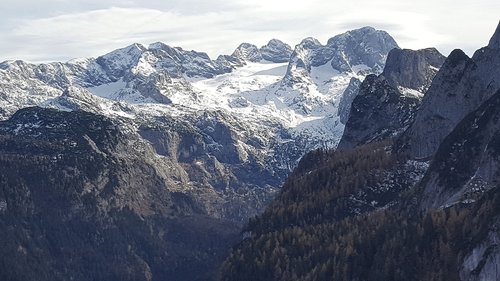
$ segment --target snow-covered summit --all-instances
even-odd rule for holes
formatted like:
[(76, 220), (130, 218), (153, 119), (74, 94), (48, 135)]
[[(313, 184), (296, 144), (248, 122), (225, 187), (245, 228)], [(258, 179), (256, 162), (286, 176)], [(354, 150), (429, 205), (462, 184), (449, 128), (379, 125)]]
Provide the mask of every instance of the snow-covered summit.
[[(335, 49), (309, 37), (293, 49), (275, 38), (261, 48), (251, 44), (243, 44), (231, 55), (223, 55), (214, 60), (202, 52), (190, 51), (160, 43), (154, 43), (148, 46), (137, 44), (113, 51), (97, 58), (76, 59), (65, 63), (33, 64), (20, 61), (0, 63), (0, 117), (4, 120), (23, 107), (40, 106), (66, 111), (86, 111), (106, 116), (123, 125), (126, 134), (136, 134), (153, 149), (159, 158), (167, 157), (177, 165), (169, 166), (172, 183), (169, 188), (182, 192), (194, 191), (208, 213), (239, 220), (255, 215), (306, 152), (317, 147), (336, 147), (345, 128), (340, 119), (339, 104), (349, 99), (342, 98), (350, 81), (358, 81), (377, 70), (361, 60), (347, 59), (350, 67), (341, 71), (333, 66), (336, 62)], [(395, 46), (393, 44), (380, 49), (379, 57), (387, 56), (385, 50)], [(353, 83), (347, 92), (354, 93), (358, 84)], [(371, 42), (361, 42), (371, 47)]]
[(249, 43), (241, 43), (233, 53), (232, 56), (244, 61), (254, 62), (258, 62), (262, 60), (262, 55), (259, 50), (257, 46)]
[(137, 44), (133, 44), (127, 47), (113, 51), (105, 55), (101, 56), (96, 59), (96, 63), (100, 65), (107, 74), (114, 82), (124, 75), (127, 70), (128, 70), (137, 63), (142, 54), (146, 49), (143, 45)]
[[(64, 63), (56, 63), (36, 65), (22, 62), (4, 62), (0, 68), (0, 82), (2, 93), (5, 97), (1, 102), (4, 116), (8, 116), (18, 109), (26, 106), (43, 105), (65, 109), (97, 110), (109, 115), (108, 108), (114, 104), (128, 104), (127, 108), (136, 108), (118, 115), (128, 116), (132, 114), (185, 116), (202, 111), (223, 111), (246, 123), (245, 127), (251, 127), (258, 123), (285, 128), (292, 139), (309, 140), (301, 144), (303, 151), (321, 145), (336, 146), (344, 128), (339, 120), (338, 103), (352, 78), (361, 80), (368, 74), (378, 72), (389, 50), (398, 46), (387, 33), (370, 28), (363, 28), (333, 37), (326, 46), (313, 38), (306, 38), (292, 50), (290, 46), (275, 38), (261, 48), (248, 43), (241, 44), (232, 55), (220, 56), (214, 61), (206, 53), (186, 50), (159, 42), (144, 46), (136, 43), (96, 58), (79, 59)], [(91, 103), (110, 104), (102, 108), (97, 104), (92, 108)]]
[(289, 45), (277, 39), (271, 39), (266, 45), (261, 47), (260, 50), (263, 59), (272, 62), (277, 63), (281, 63), (288, 62), (293, 51)]

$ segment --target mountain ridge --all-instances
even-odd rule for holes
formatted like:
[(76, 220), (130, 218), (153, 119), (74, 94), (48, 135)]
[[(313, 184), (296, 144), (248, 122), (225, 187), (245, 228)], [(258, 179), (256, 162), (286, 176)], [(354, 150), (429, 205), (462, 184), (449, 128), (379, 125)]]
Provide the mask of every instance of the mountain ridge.
[[(479, 49), (471, 59), (459, 50), (453, 51), (436, 74), (418, 110), (404, 122), (395, 125), (395, 135), (380, 136), (378, 131), (367, 134), (366, 141), (356, 142), (345, 149), (319, 149), (304, 156), (279, 193), (263, 214), (251, 220), (244, 229), (248, 238), (235, 247), (222, 266), (222, 280), (434, 280), (472, 281), (500, 279), (499, 264), (500, 254), (498, 247), (500, 209), (498, 120), (500, 88), (495, 78), (499, 76), (495, 66), (500, 56), (497, 50), (489, 47)], [(344, 133), (349, 134), (351, 120), (383, 113), (392, 103), (385, 104), (385, 97), (403, 97), (402, 93), (384, 76), (371, 74), (362, 82), (361, 91), (354, 100)], [(401, 75), (397, 84), (409, 85), (421, 72), (413, 76)], [(362, 104), (364, 95), (381, 98), (382, 102)], [(424, 147), (421, 151), (412, 146), (421, 142)], [(420, 79), (421, 85), (426, 85), (430, 79)], [(407, 109), (399, 111), (394, 115), (411, 112)], [(449, 126), (443, 131), (436, 124)], [(405, 60), (395, 60), (402, 66)], [(360, 133), (373, 128), (361, 128)]]

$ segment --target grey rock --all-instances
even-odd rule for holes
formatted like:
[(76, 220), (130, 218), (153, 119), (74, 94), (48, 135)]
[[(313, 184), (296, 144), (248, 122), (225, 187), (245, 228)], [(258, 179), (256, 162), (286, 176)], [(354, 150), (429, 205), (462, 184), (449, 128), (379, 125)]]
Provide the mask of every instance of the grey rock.
[(382, 70), (389, 51), (395, 48), (399, 48), (395, 41), (387, 32), (378, 30), (371, 27), (363, 27), (363, 28), (352, 30), (334, 37), (328, 40), (327, 46), (334, 51), (334, 54), (331, 66), (341, 72), (350, 70), (352, 66), (364, 64), (378, 72)]
[(310, 74), (311, 68), (321, 66), (331, 61), (332, 72), (337, 71), (343, 73), (354, 71), (353, 66), (360, 65), (365, 65), (370, 68), (369, 73), (375, 73), (379, 74), (382, 70), (389, 51), (399, 46), (390, 35), (383, 31), (376, 30), (370, 27), (365, 27), (341, 34), (329, 39), (327, 45), (322, 45), (317, 39), (311, 38), (307, 38), (297, 45), (291, 57), (287, 72), (285, 76), (284, 81), (289, 84), (305, 81)]
[(490, 227), (490, 231), (482, 241), (471, 250), (465, 253), (466, 254), (463, 260), (460, 270), (460, 279), (470, 281), (496, 280), (500, 280), (500, 271), (498, 270), (498, 266), (500, 259), (500, 251), (498, 245), (498, 241), (500, 241), (500, 232), (497, 230), (500, 229), (500, 216), (495, 218), (491, 218), (489, 223)]
[(216, 62), (222, 72), (227, 73), (231, 72), (234, 69), (245, 65), (245, 62), (236, 57), (229, 55), (220, 55), (216, 60)]
[[(493, 48), (489, 46), (477, 50), (471, 59), (462, 50), (454, 50), (446, 60), (434, 79), (422, 102), (422, 106), (418, 112), (413, 123), (404, 134), (399, 144), (412, 158), (428, 158), (434, 154), (442, 141), (465, 116), (479, 107), (482, 103), (493, 95), (500, 87), (500, 50), (492, 43)], [(498, 28), (491, 41), (495, 43), (498, 36)]]
[(420, 92), (425, 93), (428, 89), (437, 72), (447, 58), (441, 54), (434, 48), (423, 49), (415, 51), (406, 49), (397, 49), (397, 48), (390, 51), (382, 74), (393, 86), (414, 89)]
[(392, 137), (402, 132), (408, 125), (412, 117), (420, 104), (420, 98), (413, 96), (406, 96), (402, 94), (387, 81), (383, 75), (377, 76), (372, 74), (366, 77), (360, 87), (359, 93), (354, 99), (344, 133), (337, 148), (343, 150), (350, 149), (356, 146)]
[(230, 72), (230, 69), (220, 66), (216, 61), (212, 61), (206, 53), (193, 51), (186, 51), (179, 47), (172, 47), (160, 42), (149, 45), (149, 51), (153, 53), (155, 62), (154, 67), (168, 71), (170, 75), (182, 76), (184, 74), (190, 77), (201, 77), (210, 78), (219, 74)]
[(466, 54), (459, 50), (454, 50), (449, 56), (436, 76), (423, 100), (421, 108), (417, 114), (413, 123), (403, 137), (403, 139), (408, 139), (408, 144), (411, 156), (414, 158), (426, 158), (433, 155), (444, 138), (464, 116), (472, 110), (477, 105), (478, 101), (474, 96), (478, 92), (471, 77), (471, 70), (476, 68), (474, 61), (469, 58)]
[[(145, 77), (138, 75), (134, 77), (133, 84), (133, 89), (140, 93), (144, 98), (149, 98), (158, 103), (165, 104), (170, 104), (171, 100), (162, 92), (167, 92), (175, 90), (173, 80), (168, 72), (163, 71), (161, 72), (157, 72)], [(180, 90), (184, 90), (189, 91), (190, 87), (189, 84), (180, 82), (182, 86)]]
[(262, 55), (258, 48), (255, 45), (247, 43), (241, 43), (233, 53), (232, 56), (237, 58), (243, 61), (255, 62), (259, 62), (263, 59)]
[(264, 46), (260, 48), (260, 52), (264, 60), (270, 61), (276, 63), (281, 63), (288, 62), (293, 51), (289, 45), (281, 41), (276, 39), (272, 39)]
[(441, 143), (438, 149), (426, 175), (420, 184), (423, 191), (421, 209), (438, 208), (477, 199), (485, 192), (497, 185), (500, 179), (500, 89), (496, 94), (486, 101), (476, 110), (467, 115)]
[[(420, 105), (423, 94), (434, 77), (445, 58), (436, 49), (410, 50), (393, 49), (389, 53), (385, 67), (381, 75), (377, 77), (373, 75), (368, 75), (359, 88), (359, 92), (357, 95), (350, 92), (343, 92), (347, 102), (347, 97), (353, 97), (352, 104), (342, 139), (338, 145), (338, 149), (349, 149), (355, 146), (398, 136), (407, 128), (412, 121)], [(354, 84), (349, 86), (347, 90), (351, 91), (355, 90), (356, 80)]]
[(344, 124), (346, 124), (349, 118), (350, 111), (351, 109), (352, 103), (357, 95), (358, 95), (360, 86), (362, 82), (359, 79), (355, 78), (351, 78), (349, 85), (343, 93), (339, 102), (338, 114), (340, 117), (340, 121)]
[(134, 65), (138, 62), (142, 54), (146, 51), (146, 47), (140, 44), (134, 44), (127, 47), (120, 49), (116, 50), (105, 55), (101, 56), (96, 59), (96, 63), (102, 67), (110, 79), (113, 82), (118, 80), (125, 75), (126, 72)]
[(489, 42), (488, 47), (492, 49), (500, 49), (500, 21), (492, 37)]

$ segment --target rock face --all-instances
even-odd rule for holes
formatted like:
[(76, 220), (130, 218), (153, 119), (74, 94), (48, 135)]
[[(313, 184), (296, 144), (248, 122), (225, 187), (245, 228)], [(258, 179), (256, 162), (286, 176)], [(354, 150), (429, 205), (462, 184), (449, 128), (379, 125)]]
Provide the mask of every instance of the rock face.
[(293, 51), (289, 45), (281, 41), (276, 39), (272, 39), (264, 46), (259, 49), (263, 59), (272, 62), (277, 63), (281, 63), (288, 62)]
[(394, 49), (389, 52), (386, 64), (382, 74), (393, 86), (412, 89), (424, 93), (428, 90), (434, 77), (439, 69), (440, 69), (446, 58), (434, 48), (429, 48), (415, 51), (403, 49)]
[(426, 209), (452, 205), (461, 202), (474, 201), (486, 191), (497, 185), (500, 179), (500, 89), (495, 95), (483, 103), (481, 107), (471, 113), (463, 120), (457, 126), (444, 140), (440, 146), (428, 171), (421, 185), (423, 189), (422, 208)]
[(243, 64), (246, 62), (259, 62), (262, 60), (264, 60), (275, 63), (281, 63), (288, 62), (292, 53), (291, 47), (283, 42), (277, 39), (272, 39), (266, 45), (259, 48), (253, 44), (245, 43), (240, 44), (231, 56), (240, 60)]
[[(431, 165), (422, 181), (418, 186), (421, 210), (431, 210), (437, 208), (448, 208), (462, 205), (475, 211), (481, 206), (488, 206), (482, 202), (487, 198), (493, 198), (499, 194), (498, 184), (500, 180), (500, 125), (499, 121), (500, 97), (500, 89), (491, 98), (487, 100), (476, 110), (469, 114), (457, 126), (444, 140), (437, 151)], [(481, 227), (485, 229), (470, 247), (461, 250), (463, 258), (460, 265), (460, 279), (473, 281), (486, 280), (497, 280), (500, 276), (498, 269), (498, 262), (500, 258), (500, 252), (498, 248), (500, 213), (496, 207), (494, 214), (479, 213), (476, 219), (482, 218), (484, 222), (475, 224), (476, 229)]]
[[(421, 103), (421, 99), (445, 58), (436, 49), (425, 49), (416, 51), (410, 50), (393, 49), (389, 54), (386, 66), (380, 76), (368, 75), (359, 88), (359, 92), (353, 100), (348, 120), (341, 140), (338, 146), (339, 149), (349, 149), (355, 146), (400, 135), (410, 124)], [(348, 92), (343, 95), (347, 97)]]
[(68, 112), (37, 108), (29, 108), (18, 111), (9, 121), (0, 122), (0, 166), (0, 180), (2, 187), (0, 194), (0, 253), (3, 257), (0, 275), (1, 280), (72, 280), (209, 280), (211, 270), (224, 255), (232, 241), (236, 241), (238, 228), (230, 223), (209, 217), (203, 207), (187, 192), (177, 188), (178, 184), (172, 179), (184, 177), (180, 169), (175, 170), (175, 164), (167, 158), (158, 158), (146, 143), (111, 119), (80, 111)]
[(500, 278), (500, 274), (498, 270), (498, 262), (500, 259), (500, 252), (498, 248), (498, 242), (500, 238), (500, 234), (498, 230), (500, 226), (500, 216), (497, 216), (493, 218), (487, 218), (490, 219), (489, 225), (491, 230), (487, 233), (486, 238), (477, 245), (476, 245), (472, 251), (467, 252), (460, 270), (460, 279), (470, 281), (493, 280), (497, 280)]
[(120, 49), (114, 51), (105, 55), (98, 57), (95, 62), (102, 68), (109, 78), (113, 82), (118, 80), (126, 74), (126, 71), (133, 67), (140, 59), (142, 55), (147, 49), (143, 46), (139, 44), (133, 44), (133, 45)]
[[(324, 46), (316, 38), (307, 38), (297, 45), (292, 54), (284, 77), (266, 98), (282, 103), (305, 116), (316, 117), (328, 115), (321, 124), (326, 128), (321, 130), (320, 135), (327, 136), (333, 134), (340, 137), (344, 129), (345, 120), (349, 112), (351, 102), (355, 95), (356, 80), (361, 81), (369, 74), (380, 74), (390, 49), (398, 47), (395, 41), (385, 32), (366, 27), (350, 31), (332, 38)], [(328, 138), (328, 146), (336, 147), (340, 138)]]
[[(0, 144), (0, 160), (6, 169), (0, 172), (0, 182), (10, 186), (0, 190), (0, 230), (9, 229), (0, 240), (4, 256), (16, 256), (4, 265), (13, 271), (1, 271), (0, 279), (9, 280), (21, 275), (21, 268), (33, 268), (22, 280), (69, 280), (208, 280), (221, 253), (236, 239), (235, 232), (243, 222), (261, 212), (302, 156), (311, 149), (336, 146), (343, 130), (337, 112), (339, 100), (352, 77), (360, 80), (378, 69), (383, 59), (370, 66), (354, 65), (362, 56), (360, 48), (348, 61), (353, 66), (342, 72), (333, 68), (334, 50), (308, 38), (302, 46), (307, 54), (316, 45), (318, 50), (304, 56), (303, 64), (311, 66), (295, 82), (287, 83), (286, 70), (297, 66), (290, 47), (276, 39), (259, 49), (252, 44), (242, 44), (234, 53), (212, 60), (206, 54), (158, 43), (145, 46), (134, 44), (99, 57), (73, 60), (66, 63), (32, 64), (20, 61), (0, 63), (0, 119), (12, 118), (0, 124), (0, 135), (5, 141)], [(344, 53), (350, 45), (366, 44), (371, 57), (384, 57), (395, 44), (392, 39), (383, 48), (372, 42), (372, 37), (360, 31), (352, 31), (336, 48)], [(69, 253), (86, 252), (66, 266)], [(28, 149), (28, 155), (22, 155), (22, 149)], [(115, 273), (105, 270), (116, 267)], [(383, 37), (384, 32), (372, 30)], [(370, 53), (374, 47), (378, 55)], [(43, 107), (20, 110), (32, 106)]]
[(500, 24), (498, 24), (493, 36), (492, 37), (489, 42), (488, 47), (491, 49), (500, 49)]
[(383, 69), (385, 61), (390, 50), (399, 47), (395, 41), (387, 32), (378, 30), (371, 27), (364, 27), (359, 29), (353, 30), (329, 39), (327, 45), (332, 50), (333, 58), (331, 63), (333, 68), (339, 71), (345, 71), (351, 69), (356, 65), (365, 65), (372, 69), (375, 72), (379, 72)]
[(247, 43), (241, 43), (233, 53), (232, 56), (237, 58), (243, 61), (256, 62), (260, 62), (263, 58), (261, 53), (257, 46)]
[(388, 83), (388, 81), (382, 76), (368, 75), (360, 87), (359, 93), (354, 100), (351, 109), (344, 133), (340, 142), (337, 148), (343, 150), (352, 148), (355, 146), (384, 139), (399, 134), (409, 123), (414, 113), (418, 108), (420, 101), (419, 96), (407, 96), (403, 95)]
[[(498, 245), (500, 233), (500, 87), (498, 83), (498, 28), (488, 47), (478, 50), (471, 59), (457, 49), (448, 57), (434, 79), (425, 78), (425, 72), (409, 60), (434, 70), (434, 65), (413, 58), (413, 52), (407, 61), (395, 53), (394, 61), (413, 69), (407, 71), (388, 61), (383, 75), (367, 75), (353, 104), (344, 136), (349, 136), (353, 122), (362, 128), (358, 132), (368, 131), (372, 137), (381, 136), (375, 141), (364, 135), (357, 135), (363, 144), (344, 150), (318, 150), (305, 155), (276, 198), (263, 214), (250, 221), (245, 230), (249, 238), (236, 246), (222, 266), (222, 280), (298, 280), (304, 278), (310, 280), (384, 280), (393, 279), (478, 281), (483, 280), (500, 280), (500, 251)], [(396, 104), (405, 104), (400, 99), (425, 88), (433, 80), (415, 119), (409, 116), (412, 125), (401, 137), (396, 135), (410, 122), (400, 122), (399, 126), (384, 114), (398, 117), (408, 112), (408, 108), (398, 111), (391, 107)], [(384, 130), (371, 120), (378, 118), (384, 124), (383, 128), (395, 132), (396, 137), (380, 134)], [(424, 142), (420, 150), (413, 150), (415, 146), (400, 146), (403, 141), (412, 145)], [(363, 114), (356, 115), (356, 106), (361, 106), (368, 118), (362, 120)], [(429, 100), (437, 102), (431, 106)]]
[(339, 102), (339, 105), (338, 114), (340, 118), (340, 122), (344, 124), (346, 124), (349, 118), (350, 113), (352, 104), (356, 96), (358, 95), (360, 86), (362, 82), (359, 79), (355, 78), (351, 78), (351, 79), (348, 86), (344, 92)]
[(338, 72), (357, 72), (362, 69), (368, 73), (380, 73), (382, 70), (389, 51), (399, 46), (390, 35), (383, 31), (376, 30), (370, 27), (364, 27), (364, 28), (353, 30), (329, 39), (327, 44), (324, 47), (317, 39), (311, 38), (306, 38), (296, 47), (292, 55), (289, 67), (284, 80), (294, 81), (310, 74), (311, 67), (317, 67), (329, 63), (332, 69)]
[(422, 102), (421, 108), (417, 114), (414, 122), (405, 134), (404, 144), (409, 155), (414, 158), (426, 158), (434, 155), (439, 145), (443, 140), (463, 118), (495, 93), (500, 86), (500, 47), (496, 44), (498, 35), (498, 28), (488, 46), (477, 50), (471, 59), (460, 50), (454, 50), (449, 56), (436, 76)]

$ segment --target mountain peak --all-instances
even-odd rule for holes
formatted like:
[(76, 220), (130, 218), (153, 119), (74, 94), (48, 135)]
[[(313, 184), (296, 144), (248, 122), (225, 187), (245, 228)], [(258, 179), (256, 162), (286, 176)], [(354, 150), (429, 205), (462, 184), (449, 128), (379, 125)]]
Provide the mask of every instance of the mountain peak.
[(272, 39), (265, 45), (268, 46), (274, 46), (287, 45), (289, 44), (287, 44), (282, 41), (278, 39), (274, 39), (276, 38)]
[(445, 59), (436, 49), (432, 48), (419, 50), (399, 49), (395, 48), (389, 52), (385, 68), (381, 75), (368, 75), (360, 86), (358, 94), (353, 98), (349, 113), (343, 113), (348, 116), (343, 136), (337, 148), (341, 149), (349, 149), (355, 146), (372, 142), (399, 135), (408, 127), (421, 104), (423, 93), (426, 92)]
[[(351, 30), (354, 31), (370, 32), (376, 31), (376, 29), (374, 27), (370, 26), (365, 26), (357, 29)], [(351, 32), (350, 30), (349, 32)]]
[(308, 37), (304, 39), (299, 43), (299, 46), (302, 46), (309, 49), (313, 49), (322, 46), (320, 42), (316, 38), (310, 37)]
[(401, 49), (395, 48), (390, 51), (387, 58), (385, 67), (382, 74), (387, 78), (389, 82), (395, 86), (399, 86), (424, 92), (429, 88), (433, 78), (446, 59), (439, 51), (434, 48), (430, 48), (418, 50)]
[(151, 43), (148, 47), (149, 50), (161, 50), (167, 48), (167, 47), (169, 48), (171, 47), (162, 42), (153, 42), (155, 43)]
[[(386, 45), (390, 47), (390, 48), (387, 52), (394, 48), (399, 48), (396, 42), (387, 32), (382, 30), (378, 30), (374, 28), (369, 26), (365, 26), (357, 29), (350, 30), (344, 33), (337, 35), (333, 37), (328, 40), (327, 45), (331, 46), (335, 46), (350, 40), (359, 41), (364, 41), (367, 43), (373, 44)], [(376, 38), (380, 42), (373, 42)]]
[(137, 43), (113, 51), (97, 58), (96, 61), (108, 74), (112, 80), (116, 81), (117, 80), (124, 75), (126, 71), (136, 64), (140, 57), (147, 49), (146, 47)]
[(232, 56), (236, 57), (244, 61), (257, 62), (262, 60), (262, 56), (257, 46), (254, 45), (249, 43), (241, 43), (236, 49), (233, 53)]
[(455, 49), (450, 54), (434, 78), (431, 85), (422, 101), (422, 105), (416, 115), (413, 123), (404, 134), (401, 143), (408, 148), (409, 156), (415, 159), (425, 159), (434, 155), (439, 146), (443, 140), (452, 130), (457, 125), (459, 121), (474, 109), (478, 104), (481, 97), (484, 93), (483, 80), (476, 77), (477, 69), (477, 64), (471, 59), (461, 50)]
[(268, 61), (279, 63), (288, 62), (293, 51), (289, 45), (277, 39), (271, 39), (265, 46), (261, 47), (260, 51), (262, 58)]
[(446, 65), (450, 67), (453, 67), (459, 64), (460, 62), (465, 61), (471, 59), (460, 49), (454, 49), (450, 54), (447, 59), (446, 61)]
[(372, 69), (375, 73), (380, 73), (382, 70), (389, 51), (399, 47), (395, 40), (385, 31), (377, 30), (372, 27), (362, 27), (362, 28), (351, 30), (333, 37), (328, 40), (327, 45), (330, 49), (334, 50), (334, 60), (332, 60), (332, 67), (342, 72), (352, 70), (352, 66), (359, 65), (365, 65)]
[(345, 34), (351, 35), (354, 36), (358, 36), (362, 34), (372, 33), (376, 33), (377, 31), (378, 30), (373, 27), (369, 26), (365, 26), (360, 28), (350, 30), (344, 33)]
[(130, 45), (123, 48), (118, 49), (111, 52), (103, 56), (120, 53), (124, 53), (132, 55), (141, 53), (147, 50), (147, 48), (143, 45), (139, 43), (134, 43)]
[(489, 48), (496, 49), (500, 49), (500, 21), (499, 24), (497, 26), (496, 30), (494, 34), (490, 40), (488, 46)]

